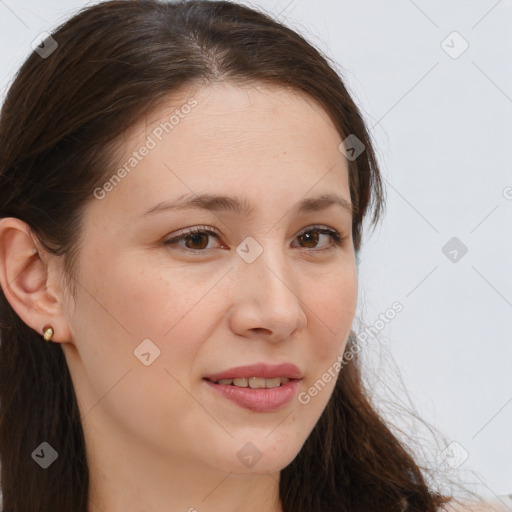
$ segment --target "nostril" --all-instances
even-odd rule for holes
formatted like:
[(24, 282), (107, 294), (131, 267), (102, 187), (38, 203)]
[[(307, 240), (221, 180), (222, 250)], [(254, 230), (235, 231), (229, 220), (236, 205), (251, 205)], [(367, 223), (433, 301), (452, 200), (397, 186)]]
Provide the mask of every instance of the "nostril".
[(272, 334), (272, 331), (268, 329), (264, 328), (252, 328), (251, 330), (258, 333), (268, 334)]

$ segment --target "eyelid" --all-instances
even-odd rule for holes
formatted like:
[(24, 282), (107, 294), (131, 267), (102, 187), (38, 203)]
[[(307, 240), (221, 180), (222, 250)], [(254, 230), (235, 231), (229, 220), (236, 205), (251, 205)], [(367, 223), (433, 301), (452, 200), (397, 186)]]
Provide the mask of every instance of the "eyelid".
[(202, 232), (212, 233), (219, 236), (222, 234), (215, 228), (211, 226), (203, 225), (197, 225), (199, 226), (194, 226), (182, 229), (174, 233), (169, 234), (166, 238), (166, 240), (170, 240), (184, 236), (186, 236), (191, 233)]
[(296, 237), (301, 235), (309, 231), (319, 230), (320, 231), (327, 231), (333, 233), (339, 233), (339, 231), (326, 225), (313, 224), (305, 227), (297, 233)]

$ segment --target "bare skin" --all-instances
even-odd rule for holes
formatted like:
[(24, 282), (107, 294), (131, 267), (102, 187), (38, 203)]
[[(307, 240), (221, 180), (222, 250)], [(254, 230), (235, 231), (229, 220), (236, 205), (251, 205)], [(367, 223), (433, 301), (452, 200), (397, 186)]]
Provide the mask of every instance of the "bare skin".
[[(193, 96), (198, 104), (102, 199), (93, 198), (85, 211), (74, 298), (64, 285), (61, 261), (35, 246), (23, 222), (11, 218), (0, 221), (2, 283), (8, 299), (22, 319), (38, 333), (47, 322), (54, 326), (53, 342), (61, 343), (71, 372), (83, 420), (91, 479), (89, 512), (197, 511), (204, 512), (282, 512), (278, 491), (280, 471), (295, 458), (319, 418), (333, 391), (334, 378), (306, 406), (295, 399), (276, 411), (261, 413), (243, 408), (213, 391), (203, 379), (209, 374), (256, 362), (296, 364), (302, 374), (297, 393), (307, 391), (333, 364), (344, 349), (355, 312), (357, 297), (357, 274), (351, 230), (352, 214), (336, 202), (314, 210), (297, 211), (300, 201), (333, 194), (350, 205), (347, 161), (338, 148), (342, 139), (323, 109), (303, 96), (275, 88), (224, 84), (182, 93), (128, 131), (119, 161), (124, 163), (164, 119)], [(194, 208), (146, 213), (160, 203), (207, 193), (241, 198), (253, 207), (251, 212)], [(161, 354), (146, 367), (133, 353), (146, 338), (158, 348)], [(251, 236), (263, 252), (250, 264), (235, 250)], [(239, 454), (249, 442), (262, 457), (250, 468)], [(195, 226), (216, 233), (183, 238), (183, 230)], [(338, 233), (342, 240), (339, 245), (331, 232)]]

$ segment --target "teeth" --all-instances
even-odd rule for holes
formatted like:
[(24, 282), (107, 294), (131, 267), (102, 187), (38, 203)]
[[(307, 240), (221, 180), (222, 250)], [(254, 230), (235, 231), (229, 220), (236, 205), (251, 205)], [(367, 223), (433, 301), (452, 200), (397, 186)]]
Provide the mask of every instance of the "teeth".
[(275, 378), (271, 379), (261, 379), (265, 381), (265, 387), (268, 388), (272, 388), (279, 387), (281, 384), (281, 379), (279, 378)]
[(278, 387), (282, 385), (289, 381), (290, 379), (282, 377), (279, 377), (271, 379), (266, 379), (259, 377), (252, 377), (248, 378), (222, 379), (216, 382), (217, 384), (224, 385), (233, 385), (237, 387), (241, 387), (245, 388), (249, 387), (253, 389), (257, 389), (272, 388)]
[(254, 389), (265, 388), (266, 379), (257, 377), (251, 377), (249, 380), (249, 386)]

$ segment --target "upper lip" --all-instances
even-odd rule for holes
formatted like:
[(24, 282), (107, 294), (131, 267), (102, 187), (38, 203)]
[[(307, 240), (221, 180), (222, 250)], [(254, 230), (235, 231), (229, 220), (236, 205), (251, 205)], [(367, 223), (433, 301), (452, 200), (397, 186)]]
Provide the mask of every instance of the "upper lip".
[(219, 373), (209, 375), (204, 378), (214, 382), (224, 379), (228, 379), (258, 377), (269, 379), (280, 377), (283, 377), (291, 379), (302, 379), (302, 373), (296, 365), (288, 363), (278, 364), (257, 363), (257, 364), (232, 368)]

